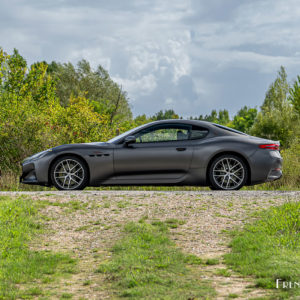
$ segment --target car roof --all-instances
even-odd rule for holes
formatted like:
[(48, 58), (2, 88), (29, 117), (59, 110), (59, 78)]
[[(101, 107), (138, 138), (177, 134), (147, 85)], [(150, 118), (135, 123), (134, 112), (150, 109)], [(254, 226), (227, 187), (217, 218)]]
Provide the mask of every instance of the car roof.
[(151, 125), (167, 123), (179, 123), (195, 125), (200, 126), (207, 126), (212, 127), (213, 123), (205, 121), (196, 120), (178, 119), (168, 119), (164, 120), (159, 120), (155, 121), (145, 124), (146, 125)]

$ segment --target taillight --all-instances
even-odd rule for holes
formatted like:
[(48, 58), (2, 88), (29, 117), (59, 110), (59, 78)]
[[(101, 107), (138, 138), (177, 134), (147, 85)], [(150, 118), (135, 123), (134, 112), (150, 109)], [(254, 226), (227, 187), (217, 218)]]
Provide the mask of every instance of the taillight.
[(279, 144), (263, 144), (258, 146), (260, 147), (258, 148), (273, 150), (279, 150)]

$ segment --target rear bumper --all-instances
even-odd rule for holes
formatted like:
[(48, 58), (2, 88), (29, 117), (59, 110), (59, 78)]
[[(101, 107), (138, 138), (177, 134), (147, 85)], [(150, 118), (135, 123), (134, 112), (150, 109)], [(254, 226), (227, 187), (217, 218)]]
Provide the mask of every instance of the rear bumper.
[(251, 158), (251, 184), (254, 184), (279, 180), (282, 176), (282, 164), (283, 160), (278, 151), (274, 151), (263, 149), (259, 149)]
[(274, 181), (280, 179), (282, 177), (282, 173), (281, 169), (277, 168), (278, 169), (274, 169), (269, 172), (267, 180), (268, 182), (270, 181)]

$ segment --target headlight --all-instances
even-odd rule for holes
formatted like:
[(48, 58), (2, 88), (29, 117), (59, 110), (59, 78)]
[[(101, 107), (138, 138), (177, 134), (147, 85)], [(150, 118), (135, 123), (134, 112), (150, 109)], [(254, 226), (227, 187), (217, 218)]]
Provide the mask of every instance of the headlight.
[(47, 149), (47, 150), (37, 153), (32, 156), (25, 159), (24, 159), (23, 163), (27, 161), (37, 160), (37, 159), (41, 158), (47, 154), (47, 153), (52, 151), (52, 149)]

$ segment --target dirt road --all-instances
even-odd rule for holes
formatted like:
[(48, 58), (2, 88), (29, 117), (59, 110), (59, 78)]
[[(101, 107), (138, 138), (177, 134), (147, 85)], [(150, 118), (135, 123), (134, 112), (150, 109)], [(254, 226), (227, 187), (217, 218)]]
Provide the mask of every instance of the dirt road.
[(252, 213), (258, 210), (282, 204), (287, 201), (300, 201), (300, 192), (274, 192), (252, 191), (216, 192), (159, 192), (137, 191), (84, 191), (82, 192), (1, 192), (0, 195), (16, 196), (20, 194), (26, 194), (32, 199), (45, 201), (49, 204), (43, 209), (42, 213), (47, 216), (46, 226), (47, 230), (40, 240), (31, 246), (36, 249), (46, 249), (56, 251), (66, 251), (79, 260), (79, 271), (68, 279), (64, 279), (57, 283), (45, 284), (44, 289), (48, 289), (58, 295), (63, 292), (72, 294), (74, 299), (111, 299), (109, 285), (101, 274), (95, 273), (95, 270), (100, 263), (110, 257), (110, 247), (121, 236), (123, 225), (130, 221), (137, 221), (142, 218), (153, 220), (179, 219), (185, 222), (178, 227), (171, 229), (171, 237), (184, 252), (192, 253), (203, 258), (216, 258), (220, 262), (216, 265), (203, 266), (202, 277), (211, 281), (216, 290), (218, 295), (216, 299), (227, 299), (229, 295), (236, 295), (236, 299), (247, 299), (266, 295), (266, 291), (258, 289), (253, 287), (253, 278), (243, 278), (229, 269), (230, 276), (217, 275), (216, 270), (227, 268), (223, 263), (222, 255), (231, 250), (228, 246), (230, 238), (227, 232), (239, 227), (252, 218)]

